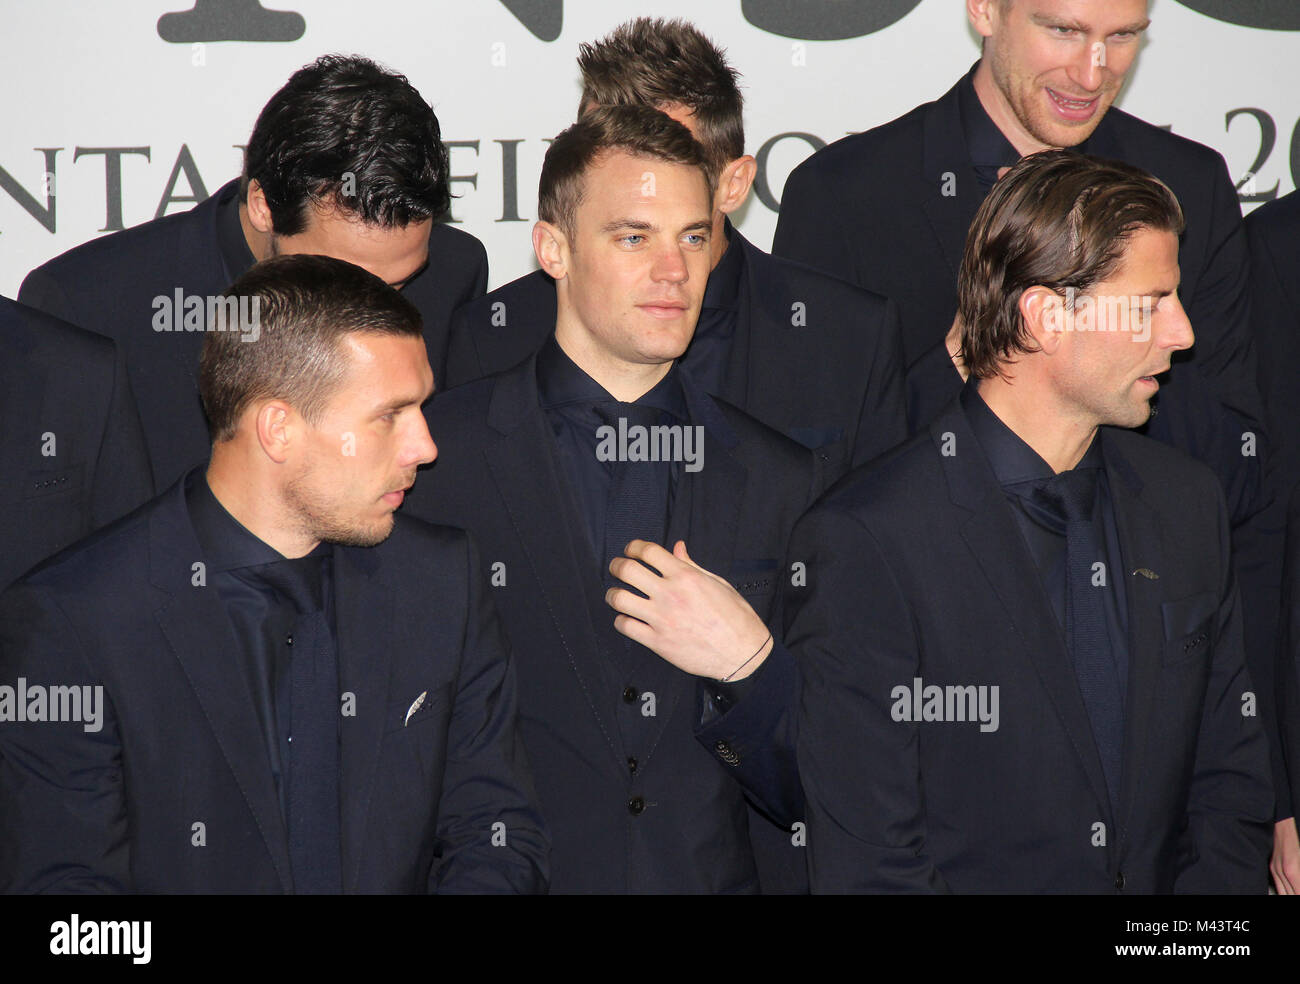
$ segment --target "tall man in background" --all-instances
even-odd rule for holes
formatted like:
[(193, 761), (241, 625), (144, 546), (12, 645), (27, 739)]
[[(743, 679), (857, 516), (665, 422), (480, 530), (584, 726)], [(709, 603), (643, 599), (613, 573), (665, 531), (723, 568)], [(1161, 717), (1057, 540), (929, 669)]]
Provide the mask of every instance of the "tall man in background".
[(889, 123), (837, 141), (800, 164), (787, 181), (772, 251), (891, 296), (901, 311), (909, 422), (914, 430), (929, 422), (962, 387), (955, 279), (971, 219), (1001, 172), (1025, 155), (1060, 146), (1133, 164), (1161, 178), (1178, 196), (1187, 217), (1178, 255), (1186, 310), (1198, 336), (1195, 349), (1179, 353), (1143, 432), (1202, 461), (1218, 475), (1227, 499), (1245, 611), (1246, 649), (1280, 789), (1285, 781), (1273, 688), (1275, 651), (1276, 577), (1280, 541), (1249, 521), (1265, 504), (1262, 459), (1268, 452), (1249, 315), (1247, 251), (1237, 196), (1222, 158), (1216, 151), (1141, 120), (1113, 106), (1149, 27), (1148, 0), (966, 0), (969, 23), (983, 40), (982, 57), (951, 91)]

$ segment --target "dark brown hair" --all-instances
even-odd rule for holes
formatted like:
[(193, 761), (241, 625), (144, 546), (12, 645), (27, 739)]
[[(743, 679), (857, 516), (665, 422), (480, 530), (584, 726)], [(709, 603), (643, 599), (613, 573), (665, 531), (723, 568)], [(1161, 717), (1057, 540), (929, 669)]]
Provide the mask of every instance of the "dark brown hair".
[(1130, 237), (1137, 229), (1154, 229), (1182, 235), (1184, 216), (1173, 191), (1153, 176), (1129, 164), (1091, 157), (1067, 150), (1052, 150), (1024, 157), (997, 182), (979, 209), (969, 231), (958, 280), (958, 311), (962, 324), (962, 357), (971, 375), (981, 379), (1000, 373), (1002, 363), (1021, 353), (1037, 351), (1018, 310), (1021, 295), (1032, 286), (1045, 286), (1059, 293), (1085, 292), (1117, 271)]
[(378, 277), (348, 262), (324, 256), (298, 254), (275, 257), (254, 265), (227, 290), (208, 327), (200, 362), (200, 393), (215, 442), (233, 439), (239, 418), (255, 400), (277, 398), (287, 401), (312, 425), (319, 421), (333, 391), (344, 378), (349, 364), (338, 343), (343, 335), (359, 332), (422, 337), (421, 315), (412, 303)]
[(724, 52), (684, 19), (667, 20), (644, 17), (622, 24), (599, 42), (580, 44), (578, 62), (584, 85), (579, 114), (600, 106), (637, 104), (658, 108), (671, 102), (691, 109), (715, 184), (724, 167), (744, 154), (743, 99), (738, 84), (738, 73), (727, 64)]
[(240, 193), (246, 202), (249, 180), (257, 180), (266, 196), (276, 235), (289, 236), (303, 231), (312, 205), (337, 210), (368, 224), (390, 228), (441, 216), (451, 203), (448, 155), (434, 111), (405, 77), (361, 56), (325, 55), (296, 72), (261, 110), (248, 143)]
[(559, 227), (572, 242), (577, 211), (584, 197), (585, 173), (602, 155), (612, 151), (622, 151), (635, 156), (698, 168), (707, 184), (710, 201), (714, 190), (713, 178), (705, 160), (703, 149), (686, 128), (662, 112), (642, 105), (625, 105), (598, 108), (588, 113), (556, 137), (545, 155), (539, 185), (538, 214), (541, 219)]

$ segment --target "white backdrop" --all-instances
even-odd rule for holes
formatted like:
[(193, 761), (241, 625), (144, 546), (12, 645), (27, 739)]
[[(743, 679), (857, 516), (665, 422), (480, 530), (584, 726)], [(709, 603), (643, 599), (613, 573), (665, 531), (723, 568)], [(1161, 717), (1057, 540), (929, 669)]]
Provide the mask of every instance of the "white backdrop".
[[(327, 52), (361, 53), (406, 74), (437, 110), (445, 139), (453, 144), (454, 217), (487, 245), (493, 287), (532, 269), (530, 234), (544, 142), (573, 120), (579, 92), (574, 61), (577, 46), (640, 14), (687, 17), (723, 46), (745, 79), (747, 143), (752, 154), (774, 139), (761, 176), (775, 201), (790, 169), (813, 150), (803, 138), (779, 135), (806, 132), (826, 141), (885, 122), (943, 93), (979, 55), (960, 0), (656, 0), (266, 0), (267, 5), (300, 14), (289, 26), (297, 41), (194, 41), (184, 20), (175, 18), (160, 32), (159, 19), (194, 0), (0, 0), (0, 74), (6, 95), (0, 146), (0, 293), (14, 297), (27, 270), (114, 225), (131, 225), (188, 207), (238, 173), (242, 146), (262, 105), (296, 68)], [(1217, 148), (1237, 180), (1255, 166), (1255, 193), (1293, 190), (1300, 165), (1300, 15), (1298, 0), (1151, 0), (1152, 27), (1118, 106)], [(760, 28), (784, 7), (806, 35), (819, 7), (837, 27), (865, 17), (895, 21), (861, 38), (800, 41)], [(769, 206), (753, 198), (738, 220), (744, 233), (760, 246), (769, 246), (777, 217)], [(1244, 27), (1200, 13), (1193, 7), (1278, 25), (1291, 30)], [(218, 15), (257, 0), (211, 0)], [(166, 201), (178, 161), (196, 175), (203, 189), (193, 188), (183, 166)], [(514, 151), (515, 181), (504, 165)]]

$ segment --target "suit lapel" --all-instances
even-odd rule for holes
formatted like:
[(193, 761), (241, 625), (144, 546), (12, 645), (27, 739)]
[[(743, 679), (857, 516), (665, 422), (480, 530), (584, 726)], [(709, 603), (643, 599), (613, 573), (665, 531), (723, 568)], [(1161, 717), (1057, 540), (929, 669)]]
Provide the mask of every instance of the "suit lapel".
[(482, 452), (507, 511), (512, 528), (529, 562), (555, 632), (619, 768), (625, 772), (625, 759), (616, 718), (594, 695), (605, 692), (602, 682), (602, 656), (588, 606), (592, 573), (580, 564), (578, 538), (583, 536), (568, 495), (562, 487), (554, 453), (554, 443), (538, 403), (535, 356), (497, 379), (489, 412), (489, 424), (502, 435)]
[(941, 456), (953, 502), (971, 512), (960, 532), (1021, 639), (1022, 647), (1009, 647), (1038, 677), (1066, 731), (1099, 802), (1109, 803), (1109, 795), (1091, 726), (1059, 623), (1013, 514), (985, 458), (980, 448), (959, 403), (955, 404), (930, 426), (937, 453), (943, 454), (945, 432), (956, 436), (956, 453)]
[[(378, 557), (371, 551), (336, 546), (333, 553), (333, 587), (335, 634), (337, 639), (340, 691), (355, 694), (357, 714), (343, 719), (340, 754), (341, 824), (341, 856), (344, 892), (355, 890), (365, 850), (365, 834), (370, 805), (372, 801), (386, 719), (393, 649), (389, 642), (394, 592), (377, 581)], [(360, 791), (358, 796), (346, 791)]]
[(916, 193), (955, 283), (957, 277), (968, 232), (975, 215), (985, 196), (974, 170), (966, 143), (959, 109), (958, 89), (955, 87), (933, 104), (923, 122), (923, 167), (918, 179), (922, 185)]
[(1129, 673), (1125, 707), (1125, 733), (1120, 815), (1124, 828), (1128, 827), (1137, 784), (1145, 772), (1143, 758), (1149, 743), (1149, 728), (1164, 648), (1164, 630), (1160, 604), (1163, 592), (1159, 582), (1130, 573), (1142, 568), (1158, 573), (1165, 568), (1159, 516), (1141, 497), (1142, 484), (1136, 473), (1111, 441), (1105, 444), (1107, 475), (1121, 548), (1122, 568), (1115, 576), (1124, 579), (1129, 627)]
[(170, 596), (170, 601), (155, 613), (155, 618), (189, 680), (215, 738), (254, 817), (285, 892), (293, 891), (286, 830), (253, 698), (234, 656), (239, 647), (213, 587), (193, 585), (192, 559), (202, 555), (188, 517), (183, 480), (174, 485), (167, 500), (150, 518), (150, 579), (155, 586)]

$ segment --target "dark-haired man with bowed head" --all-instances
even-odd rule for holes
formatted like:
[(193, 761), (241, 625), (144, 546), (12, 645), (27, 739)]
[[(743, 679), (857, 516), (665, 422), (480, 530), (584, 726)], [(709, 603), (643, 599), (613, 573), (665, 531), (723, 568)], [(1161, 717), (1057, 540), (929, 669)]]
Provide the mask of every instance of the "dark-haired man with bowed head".
[(114, 339), (124, 355), (146, 436), (156, 489), (164, 489), (207, 454), (208, 436), (198, 395), (197, 374), (207, 303), (258, 260), (290, 252), (326, 255), (357, 264), (398, 289), (420, 310), (428, 353), (440, 386), (450, 312), (486, 289), (487, 263), (482, 244), (467, 234), (439, 222), (449, 204), (449, 164), (435, 112), (405, 78), (359, 56), (326, 55), (295, 73), (262, 109), (249, 140), (243, 174), (190, 211), (157, 219), (75, 248), (33, 270), (23, 283), (19, 300)]
[(441, 454), (406, 506), (414, 515), (467, 528), (480, 546), (490, 589), (518, 656), (520, 725), (553, 841), (551, 891), (583, 893), (749, 893), (767, 889), (757, 858), (764, 833), (781, 840), (803, 868), (802, 798), (793, 749), (794, 663), (774, 627), (788, 531), (821, 489), (815, 459), (807, 449), (710, 395), (677, 361), (690, 343), (709, 279), (712, 189), (705, 153), (684, 126), (648, 106), (596, 108), (554, 139), (543, 164), (533, 241), (538, 260), (556, 285), (554, 329), (537, 351), (509, 370), (451, 389), (432, 400), (426, 413)]
[(11, 702), (0, 724), (0, 892), (279, 893), (537, 892), (546, 889), (548, 845), (515, 731), (515, 679), (475, 550), (465, 533), (394, 516), (420, 465), (437, 456), (420, 408), (434, 388), (417, 309), (375, 275), (336, 259), (292, 254), (258, 263), (233, 284), (230, 295), (257, 301), (249, 310), (223, 309), (204, 343), (199, 386), (214, 434), (208, 466), (192, 469), (157, 498), (41, 565), (0, 597), (0, 699)]
[[(627, 22), (596, 43), (581, 45), (578, 62), (583, 84), (579, 115), (601, 106), (638, 105), (659, 109), (687, 127), (703, 146), (715, 191), (711, 216), (710, 273), (694, 338), (679, 363), (709, 394), (725, 400), (816, 452), (831, 479), (893, 446), (905, 436), (897, 316), (888, 299), (757, 250), (731, 224), (728, 217), (743, 205), (754, 182), (756, 163), (744, 148), (743, 101), (736, 70), (729, 65), (722, 50), (686, 21), (642, 18)], [(509, 368), (539, 349), (554, 327), (557, 289), (545, 270), (538, 270), (464, 306), (453, 318), (447, 372), (449, 386)]]
[(1194, 344), (1193, 331), (1179, 299), (1182, 211), (1171, 190), (1136, 167), (1054, 150), (1023, 158), (994, 186), (973, 221), (958, 279), (963, 357), (971, 379), (924, 431), (833, 489), (795, 528), (789, 556), (807, 565), (807, 586), (787, 589), (785, 640), (798, 658), (802, 683), (797, 760), (807, 794), (811, 875), (814, 891), (1088, 893), (1264, 893), (1272, 834), (1273, 796), (1268, 754), (1245, 664), (1224, 497), (1213, 473), (1181, 452), (1126, 430), (1142, 425), (1174, 355)]

